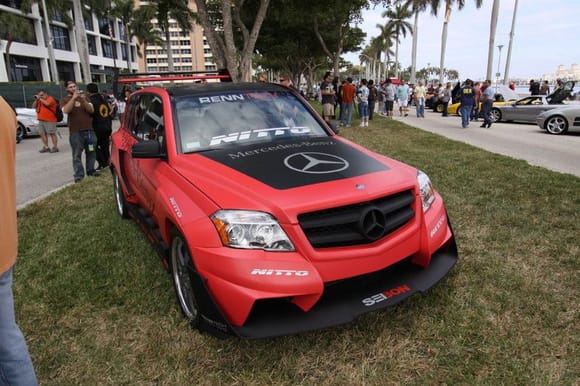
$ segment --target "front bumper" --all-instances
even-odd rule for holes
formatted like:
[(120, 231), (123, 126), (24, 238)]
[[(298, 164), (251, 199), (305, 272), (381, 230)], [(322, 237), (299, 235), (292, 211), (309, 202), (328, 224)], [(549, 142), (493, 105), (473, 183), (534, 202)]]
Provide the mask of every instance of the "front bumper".
[(425, 269), (411, 262), (411, 257), (381, 271), (327, 284), (322, 297), (313, 308), (306, 312), (302, 311), (288, 299), (268, 299), (258, 301), (243, 326), (234, 326), (219, 318), (215, 308), (201, 312), (211, 317), (202, 319), (200, 328), (214, 335), (232, 334), (245, 338), (266, 338), (300, 333), (348, 323), (366, 313), (375, 311), (395, 305), (418, 292), (425, 292), (447, 275), (458, 259), (457, 246), (452, 236), (443, 246), (433, 254), (429, 265)]

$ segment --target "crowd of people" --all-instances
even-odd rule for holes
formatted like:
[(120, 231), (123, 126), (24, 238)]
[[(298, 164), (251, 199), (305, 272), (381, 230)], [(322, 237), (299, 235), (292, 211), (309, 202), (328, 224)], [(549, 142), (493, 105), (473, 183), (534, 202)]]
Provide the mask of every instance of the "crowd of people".
[[(467, 78), (464, 82), (457, 82), (454, 87), (451, 82), (426, 85), (420, 79), (415, 86), (408, 84), (405, 80), (393, 79), (388, 79), (375, 84), (373, 80), (362, 79), (355, 83), (351, 76), (340, 82), (331, 72), (326, 72), (320, 86), (320, 100), (323, 106), (323, 115), (326, 120), (338, 120), (341, 126), (351, 127), (353, 119), (353, 111), (357, 112), (361, 127), (367, 127), (375, 112), (391, 120), (396, 110), (401, 118), (409, 115), (410, 106), (414, 106), (417, 118), (425, 118), (425, 108), (441, 106), (436, 110), (441, 112), (442, 117), (448, 116), (448, 106), (452, 103), (460, 103), (459, 112), (462, 118), (461, 127), (468, 128), (471, 121), (484, 120), (480, 127), (491, 128), (492, 120), (490, 115), (496, 96), (490, 79), (479, 83)], [(538, 82), (531, 79), (529, 91), (531, 95), (547, 95), (551, 92), (548, 81)], [(558, 78), (555, 88), (562, 87), (562, 81)], [(515, 91), (515, 84), (511, 83), (509, 87)]]
[(396, 112), (401, 117), (409, 116), (410, 108), (414, 106), (417, 118), (425, 118), (425, 108), (439, 104), (442, 117), (448, 116), (448, 107), (450, 103), (457, 102), (461, 103), (462, 128), (468, 128), (469, 122), (483, 119), (482, 127), (491, 127), (491, 119), (490, 114), (494, 96), (490, 79), (483, 82), (474, 82), (469, 79), (452, 87), (452, 83), (425, 85), (423, 81), (419, 80), (416, 85), (410, 85), (405, 80), (391, 79), (376, 83), (372, 80), (362, 79), (355, 84), (352, 77), (348, 77), (339, 84), (337, 77), (333, 76), (331, 72), (326, 72), (320, 86), (320, 101), (323, 106), (323, 114), (325, 121), (338, 120), (341, 126), (351, 127), (353, 119), (353, 111), (357, 112), (361, 127), (367, 127), (369, 122), (376, 113), (391, 120)]

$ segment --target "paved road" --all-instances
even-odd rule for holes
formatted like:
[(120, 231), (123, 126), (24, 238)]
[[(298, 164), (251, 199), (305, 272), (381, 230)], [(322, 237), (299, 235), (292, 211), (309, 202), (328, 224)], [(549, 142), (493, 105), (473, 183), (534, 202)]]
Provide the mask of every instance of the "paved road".
[(395, 119), (403, 121), (413, 126), (479, 147), (489, 151), (519, 159), (526, 160), (529, 164), (544, 167), (551, 170), (563, 173), (567, 173), (580, 177), (580, 132), (571, 133), (564, 135), (549, 135), (534, 124), (505, 123), (501, 122), (494, 124), (488, 129), (479, 127), (482, 122), (471, 122), (469, 129), (461, 129), (461, 118), (457, 116), (443, 117), (437, 113), (426, 111), (425, 118), (417, 118), (414, 114), (414, 110), (412, 107), (408, 117), (395, 117)]
[[(492, 125), (491, 129), (482, 129), (475, 121), (467, 131), (460, 128), (460, 118), (455, 116), (445, 117), (428, 111), (425, 118), (415, 118), (412, 113), (407, 117), (394, 117), (413, 126), (479, 147), (493, 152), (528, 161), (531, 165), (538, 165), (558, 172), (571, 174), (580, 177), (580, 132), (561, 136), (549, 135), (540, 130), (536, 125), (500, 123)], [(68, 140), (68, 128), (60, 128), (59, 153), (38, 153), (42, 143), (38, 137), (27, 138), (17, 145), (16, 167), (17, 181), (17, 204), (20, 208), (31, 202), (45, 197), (51, 193), (73, 182), (71, 149)], [(118, 121), (114, 121), (114, 129), (118, 128)]]
[[(60, 127), (59, 149), (59, 153), (38, 153), (42, 145), (40, 137), (31, 137), (23, 139), (20, 143), (16, 145), (16, 176), (17, 204), (18, 210), (27, 204), (43, 198), (60, 189), (70, 184), (74, 183), (73, 174), (71, 149), (69, 143), (69, 132), (67, 127)], [(115, 130), (118, 126), (118, 121), (113, 121), (113, 127)]]

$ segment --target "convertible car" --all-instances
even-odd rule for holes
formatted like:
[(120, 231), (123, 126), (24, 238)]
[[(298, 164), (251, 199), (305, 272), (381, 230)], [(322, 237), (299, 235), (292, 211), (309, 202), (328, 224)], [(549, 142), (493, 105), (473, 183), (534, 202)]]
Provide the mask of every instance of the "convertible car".
[[(425, 291), (446, 276), (458, 259), (455, 239), (443, 200), (425, 173), (411, 166), (368, 150), (339, 136), (295, 90), (277, 84), (261, 83), (232, 83), (228, 74), (193, 74), (189, 76), (165, 74), (154, 81), (179, 80), (180, 84), (145, 87), (131, 94), (119, 128), (112, 136), (111, 167), (117, 212), (122, 217), (132, 217), (139, 223), (171, 274), (178, 304), (192, 327), (220, 336), (234, 335), (255, 338), (292, 334), (351, 322), (360, 315), (394, 305), (416, 293)], [(138, 81), (140, 74), (128, 74), (121, 82)], [(208, 82), (184, 84), (188, 80)]]
[(550, 134), (558, 135), (567, 133), (570, 129), (580, 131), (580, 105), (568, 105), (546, 111), (539, 114), (536, 121), (539, 127), (543, 129)]
[(575, 85), (575, 81), (566, 81), (562, 88), (556, 90), (551, 94), (547, 96), (543, 95), (536, 95), (525, 97), (514, 102), (500, 106), (494, 105), (491, 111), (491, 118), (493, 122), (506, 121), (514, 121), (532, 123), (536, 123), (536, 119), (540, 113), (544, 112), (564, 105), (564, 101), (569, 97)]

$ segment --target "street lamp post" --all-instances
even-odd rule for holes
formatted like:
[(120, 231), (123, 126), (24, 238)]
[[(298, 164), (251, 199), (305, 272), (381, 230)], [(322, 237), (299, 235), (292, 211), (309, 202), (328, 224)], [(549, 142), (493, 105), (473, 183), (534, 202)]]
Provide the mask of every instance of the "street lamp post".
[(500, 76), (500, 71), (501, 55), (501, 51), (503, 47), (501, 44), (497, 46), (499, 51), (498, 60), (498, 64), (496, 76), (496, 89), (499, 84)]

